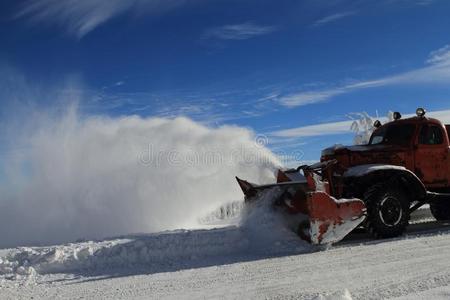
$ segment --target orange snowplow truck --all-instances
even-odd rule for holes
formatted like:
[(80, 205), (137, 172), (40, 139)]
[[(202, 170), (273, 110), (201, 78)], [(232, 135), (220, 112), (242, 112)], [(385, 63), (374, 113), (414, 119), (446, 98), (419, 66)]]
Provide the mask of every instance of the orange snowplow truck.
[(450, 125), (443, 125), (439, 120), (427, 117), (425, 109), (419, 108), (416, 112), (417, 116), (405, 119), (398, 112), (394, 113), (394, 121), (382, 125), (379, 120), (374, 123), (374, 130), (367, 145), (347, 146), (335, 146), (322, 151), (321, 162), (310, 166), (302, 166), (292, 170), (278, 170), (277, 183), (266, 185), (256, 185), (237, 178), (239, 184), (245, 195), (246, 202), (250, 203), (259, 198), (259, 194), (270, 192), (275, 196), (274, 204), (283, 207), (290, 213), (299, 215), (298, 233), (303, 238), (314, 244), (330, 244), (341, 240), (356, 227), (363, 226), (375, 238), (395, 237), (401, 235), (408, 225), (411, 213), (425, 204), (429, 204), (432, 215), (438, 220), (450, 220)]

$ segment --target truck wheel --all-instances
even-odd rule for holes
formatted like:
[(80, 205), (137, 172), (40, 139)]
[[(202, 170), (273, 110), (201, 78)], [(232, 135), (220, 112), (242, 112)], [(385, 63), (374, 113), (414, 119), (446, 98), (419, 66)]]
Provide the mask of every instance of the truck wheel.
[(364, 198), (367, 208), (367, 213), (366, 228), (370, 234), (376, 238), (387, 238), (400, 236), (405, 230), (408, 224), (410, 216), (409, 208), (410, 204), (404, 192), (393, 183), (380, 183), (374, 185), (368, 189), (364, 196)]
[(436, 220), (441, 221), (445, 221), (450, 220), (450, 202), (444, 201), (439, 201), (441, 202), (430, 203), (430, 209), (431, 213)]

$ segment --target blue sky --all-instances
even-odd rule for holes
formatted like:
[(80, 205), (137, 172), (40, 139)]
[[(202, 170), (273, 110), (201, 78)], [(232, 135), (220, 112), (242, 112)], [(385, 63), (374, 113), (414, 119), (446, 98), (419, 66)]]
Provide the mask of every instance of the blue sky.
[(350, 143), (352, 135), (344, 130), (348, 125), (349, 113), (364, 111), (385, 116), (390, 109), (412, 114), (419, 105), (431, 111), (450, 111), (450, 45), (450, 2), (445, 0), (378, 0), (374, 1), (320, 0), (87, 0), (30, 0), (26, 1), (1, 1), (0, 6), (0, 86), (1, 116), (8, 114), (9, 104), (22, 97), (10, 95), (20, 94), (18, 80), (37, 90), (43, 90), (32, 105), (45, 108), (65, 103), (55, 103), (55, 93), (66, 93), (67, 82), (74, 82), (81, 99), (80, 108), (84, 114), (160, 116), (171, 117), (182, 115), (213, 126), (232, 124), (253, 128), (257, 133), (267, 135), (274, 151), (302, 150), (306, 161), (318, 159), (321, 148), (336, 143)]

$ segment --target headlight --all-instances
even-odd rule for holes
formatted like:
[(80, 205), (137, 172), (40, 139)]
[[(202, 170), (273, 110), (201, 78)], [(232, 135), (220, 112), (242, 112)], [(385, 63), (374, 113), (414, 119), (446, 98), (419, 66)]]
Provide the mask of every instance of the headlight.
[(417, 116), (420, 117), (424, 117), (426, 113), (426, 110), (423, 108), (418, 108), (416, 111)]
[(398, 112), (394, 112), (393, 115), (394, 120), (398, 120), (401, 119), (402, 115)]

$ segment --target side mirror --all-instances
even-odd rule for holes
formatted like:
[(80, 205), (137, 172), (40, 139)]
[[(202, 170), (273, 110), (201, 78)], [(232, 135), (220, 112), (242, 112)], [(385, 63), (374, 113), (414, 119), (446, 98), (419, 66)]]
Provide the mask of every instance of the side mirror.
[(380, 121), (378, 120), (377, 119), (374, 123), (374, 127), (377, 128), (381, 127), (382, 125)]

